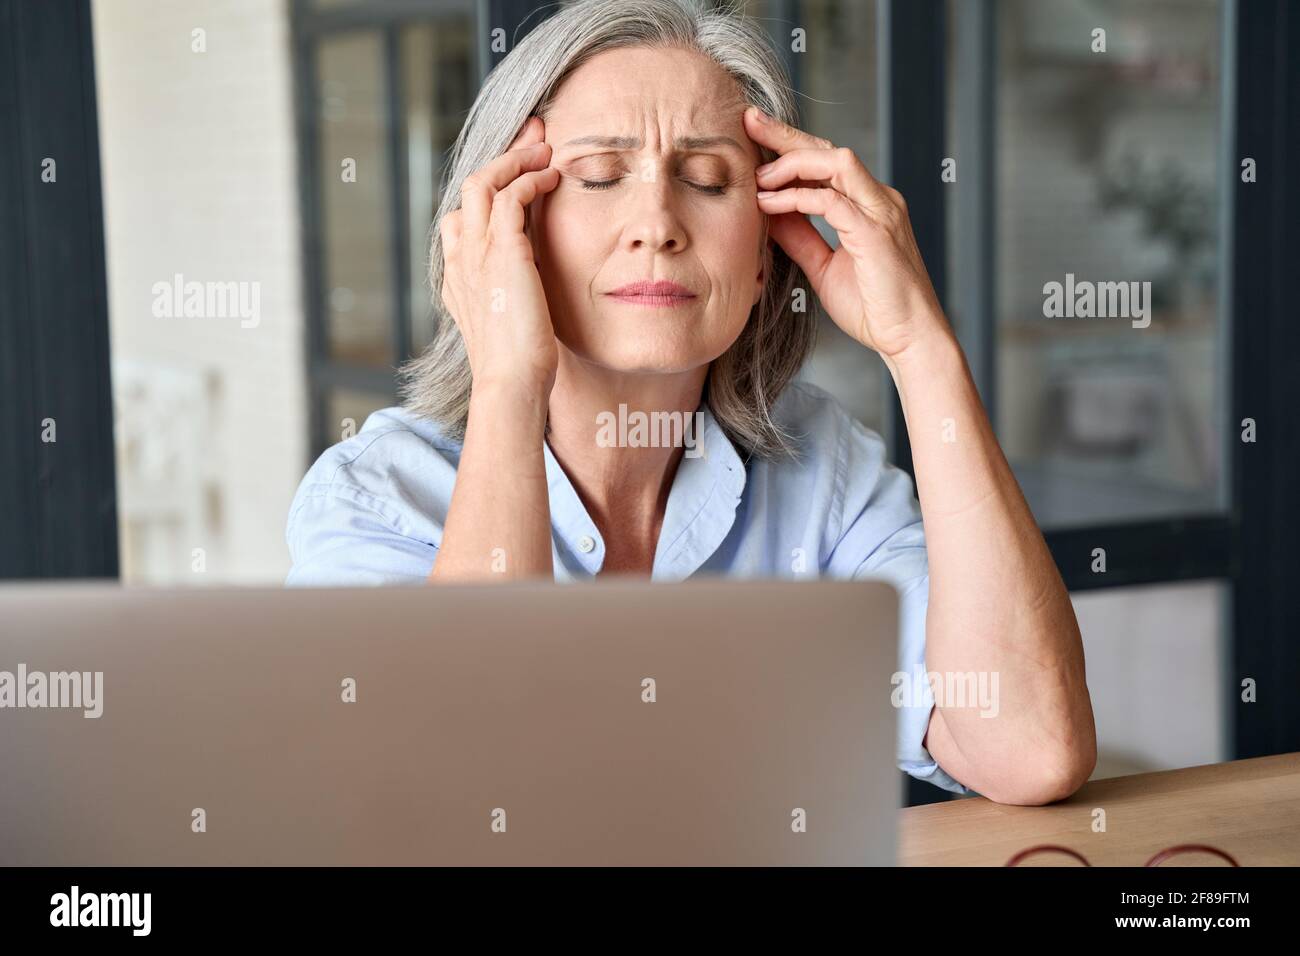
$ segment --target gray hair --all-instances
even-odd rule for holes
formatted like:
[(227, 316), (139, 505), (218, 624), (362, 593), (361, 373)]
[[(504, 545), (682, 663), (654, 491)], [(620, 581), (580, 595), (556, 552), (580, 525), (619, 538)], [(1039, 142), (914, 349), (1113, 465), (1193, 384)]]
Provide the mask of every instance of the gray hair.
[[(786, 71), (765, 32), (731, 3), (710, 11), (697, 0), (578, 0), (541, 22), (488, 75), (451, 150), (443, 177), (440, 203), (431, 228), (429, 275), (437, 331), (425, 351), (400, 368), (400, 395), (407, 410), (438, 422), (448, 436), (463, 441), (473, 380), (461, 333), (441, 302), (444, 265), (440, 225), (444, 216), (460, 207), (461, 184), (472, 173), (503, 153), (531, 114), (543, 116), (563, 80), (585, 62), (606, 49), (636, 46), (686, 48), (710, 57), (737, 82), (742, 100), (794, 126), (799, 122)], [(765, 218), (763, 237), (766, 285), (738, 339), (711, 364), (706, 385), (706, 398), (712, 413), (742, 456), (787, 457), (797, 454), (790, 437), (772, 417), (775, 401), (798, 373), (812, 347), (816, 326), (813, 296), (804, 272), (775, 244), (767, 242)], [(760, 146), (764, 163), (776, 158), (775, 152)], [(803, 289), (799, 310), (794, 309), (795, 288)]]

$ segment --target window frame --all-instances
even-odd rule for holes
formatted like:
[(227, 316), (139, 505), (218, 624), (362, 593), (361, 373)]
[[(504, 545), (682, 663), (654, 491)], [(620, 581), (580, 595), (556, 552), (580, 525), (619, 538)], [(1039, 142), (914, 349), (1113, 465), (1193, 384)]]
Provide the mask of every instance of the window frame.
[[(412, 356), (411, 245), (407, 227), (408, 195), (404, 117), (405, 104), (401, 75), (400, 40), (402, 27), (458, 14), (471, 16), (476, 23), (500, 24), (515, 42), (549, 13), (524, 0), (382, 0), (320, 8), (313, 0), (293, 0), (291, 11), (302, 239), (301, 244), (309, 422), (308, 465), (337, 439), (338, 423), (328, 420), (329, 399), (336, 388), (396, 397), (396, 370)], [(389, 240), (393, 261), (389, 276), (392, 311), (391, 368), (372, 368), (332, 357), (329, 350), (322, 220), (323, 171), (320, 166), (319, 105), (316, 100), (319, 43), (324, 36), (376, 30), (381, 36), (384, 52), (384, 123), (387, 159)], [(476, 61), (480, 82), (504, 54), (491, 51), (489, 32), (479, 28)]]
[[(1220, 146), (1220, 314), (1228, 380), (1221, 389), (1226, 487), (1221, 489), (1222, 511), (1052, 529), (1043, 534), (1069, 591), (1201, 580), (1224, 580), (1230, 589), (1224, 619), (1226, 700), (1239, 702), (1245, 677), (1258, 681), (1259, 699), (1228, 709), (1234, 757), (1241, 758), (1300, 749), (1300, 676), (1300, 605), (1293, 599), (1300, 582), (1300, 561), (1292, 535), (1300, 526), (1300, 501), (1289, 484), (1300, 439), (1293, 421), (1300, 404), (1300, 380), (1293, 363), (1300, 350), (1300, 324), (1290, 318), (1285, 279), (1300, 260), (1300, 189), (1286, 183), (1300, 159), (1300, 14), (1282, 0), (1221, 0), (1222, 116)], [(950, 294), (943, 242), (925, 236), (946, 237), (945, 194), (936, 172), (943, 156), (962, 155), (962, 168), (977, 177), (976, 196), (960, 199), (962, 242), (979, 253), (959, 266), (966, 320), (956, 330), (991, 418), (996, 422), (995, 193), (996, 0), (961, 0), (955, 55), (969, 75), (961, 88), (967, 116), (959, 119), (957, 141), (949, 144), (941, 130), (947, 115), (946, 77), (934, 83), (933, 66), (917, 77), (914, 64), (931, 63), (947, 70), (948, 7), (943, 0), (880, 0), (880, 57), (885, 167), (881, 175), (906, 195), (921, 251), (942, 301)], [(891, 452), (897, 465), (913, 473), (902, 409), (894, 396)], [(1254, 156), (1264, 171), (1253, 185), (1240, 183), (1239, 161)], [(1237, 441), (1242, 419), (1256, 418), (1262, 433), (1254, 445)], [(1091, 555), (1098, 546), (1107, 550), (1106, 574), (1093, 573)]]

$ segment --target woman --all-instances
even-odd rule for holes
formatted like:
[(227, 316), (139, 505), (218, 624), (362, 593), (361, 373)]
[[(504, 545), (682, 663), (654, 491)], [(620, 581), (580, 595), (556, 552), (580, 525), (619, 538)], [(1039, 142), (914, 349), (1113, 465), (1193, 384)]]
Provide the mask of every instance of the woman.
[[(1095, 736), (1079, 632), (1066, 590), (993, 433), (917, 251), (901, 194), (876, 180), (851, 151), (797, 129), (782, 67), (760, 29), (732, 13), (700, 13), (680, 0), (582, 0), (541, 23), (488, 77), (459, 136), (435, 224), (429, 271), (442, 323), (431, 347), (404, 371), (405, 407), (376, 412), (357, 435), (329, 449), (304, 477), (289, 518), (290, 585), (499, 580), (541, 576), (575, 581), (618, 572), (676, 581), (692, 575), (884, 577), (901, 591), (902, 665), (912, 674), (993, 676), (997, 711), (922, 691), (900, 711), (899, 766), (942, 787), (1019, 805), (1049, 802), (1071, 794), (1094, 769)], [(921, 507), (907, 475), (886, 463), (881, 438), (851, 419), (822, 391), (793, 381), (810, 348), (815, 323), (809, 290), (843, 331), (882, 356), (900, 393), (912, 447)], [(667, 441), (620, 425), (639, 415), (677, 425)], [(832, 251), (806, 217), (821, 214), (839, 236)]]

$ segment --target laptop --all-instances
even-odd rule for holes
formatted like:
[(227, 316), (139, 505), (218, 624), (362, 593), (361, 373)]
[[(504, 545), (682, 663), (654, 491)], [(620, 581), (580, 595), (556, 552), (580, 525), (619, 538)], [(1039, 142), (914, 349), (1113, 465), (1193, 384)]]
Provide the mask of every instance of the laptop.
[(691, 581), (675, 584), (612, 580), (593, 583), (327, 589), (234, 588), (160, 589), (82, 583), (0, 584), (0, 864), (20, 865), (893, 865), (902, 783), (896, 765), (891, 675), (897, 668), (897, 593), (888, 582)]

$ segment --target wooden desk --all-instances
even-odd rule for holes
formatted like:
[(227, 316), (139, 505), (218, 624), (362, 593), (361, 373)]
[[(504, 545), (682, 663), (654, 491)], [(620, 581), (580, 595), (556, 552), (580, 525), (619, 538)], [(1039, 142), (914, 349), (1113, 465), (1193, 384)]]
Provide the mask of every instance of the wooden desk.
[[(1061, 845), (1084, 855), (1095, 866), (1141, 866), (1163, 848), (1184, 843), (1206, 843), (1232, 854), (1242, 866), (1300, 865), (1300, 752), (1178, 770), (1125, 776), (1089, 782), (1068, 800), (1042, 807), (1005, 806), (980, 797), (902, 809), (899, 864), (913, 866), (952, 865), (1000, 866), (1022, 849), (1045, 843)], [(1093, 810), (1099, 807), (1106, 811), (1106, 833), (1092, 832)], [(1072, 862), (1061, 854), (1033, 857), (1028, 863)]]

